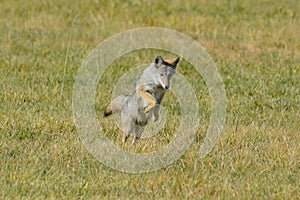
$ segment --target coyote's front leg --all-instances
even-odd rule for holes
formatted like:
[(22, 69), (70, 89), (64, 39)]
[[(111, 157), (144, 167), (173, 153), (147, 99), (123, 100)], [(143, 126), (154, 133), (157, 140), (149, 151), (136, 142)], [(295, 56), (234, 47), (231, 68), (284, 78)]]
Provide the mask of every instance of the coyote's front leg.
[(150, 94), (148, 92), (144, 91), (140, 88), (138, 88), (137, 87), (136, 92), (147, 101), (149, 102), (149, 105), (148, 106), (144, 108), (145, 112), (149, 112), (154, 106), (155, 108), (155, 106), (157, 102), (155, 98)]

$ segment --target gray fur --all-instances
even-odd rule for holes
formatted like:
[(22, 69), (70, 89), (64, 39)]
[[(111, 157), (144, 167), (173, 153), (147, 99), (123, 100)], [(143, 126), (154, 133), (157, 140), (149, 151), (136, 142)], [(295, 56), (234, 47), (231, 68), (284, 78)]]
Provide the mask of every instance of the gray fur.
[[(154, 116), (154, 121), (157, 121), (158, 117), (159, 110), (160, 104), (163, 98), (165, 93), (170, 85), (170, 80), (174, 74), (176, 66), (179, 60), (179, 58), (172, 63), (168, 63), (158, 56), (154, 63), (150, 63), (143, 72), (140, 77), (136, 82), (133, 91), (131, 95), (121, 95), (115, 98), (105, 110), (105, 116), (115, 113), (121, 113), (121, 124), (123, 135), (123, 142), (125, 143), (129, 135), (134, 135), (133, 143), (139, 138), (140, 138), (143, 131), (151, 116)], [(156, 102), (155, 106), (148, 112), (145, 111), (145, 109), (150, 103), (136, 92), (138, 88), (148, 93), (155, 98)], [(111, 110), (110, 114), (107, 110)]]

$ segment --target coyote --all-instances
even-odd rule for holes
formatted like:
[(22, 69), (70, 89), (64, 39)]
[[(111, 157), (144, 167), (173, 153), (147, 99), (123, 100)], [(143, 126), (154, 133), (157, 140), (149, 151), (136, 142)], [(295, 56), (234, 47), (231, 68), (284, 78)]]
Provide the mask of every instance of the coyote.
[(121, 120), (122, 142), (125, 143), (127, 139), (130, 135), (134, 136), (132, 143), (133, 144), (140, 138), (145, 126), (149, 120), (152, 115), (154, 118), (154, 122), (156, 122), (158, 118), (159, 111), (159, 107), (162, 100), (166, 91), (170, 86), (170, 80), (174, 74), (177, 65), (179, 61), (179, 57), (175, 59), (169, 60), (164, 60), (161, 56), (157, 56), (154, 63), (150, 63), (145, 69), (138, 80), (135, 82), (134, 89), (131, 95), (121, 95), (112, 100), (112, 101), (105, 109), (104, 113), (104, 117), (108, 116), (114, 113), (121, 113)]

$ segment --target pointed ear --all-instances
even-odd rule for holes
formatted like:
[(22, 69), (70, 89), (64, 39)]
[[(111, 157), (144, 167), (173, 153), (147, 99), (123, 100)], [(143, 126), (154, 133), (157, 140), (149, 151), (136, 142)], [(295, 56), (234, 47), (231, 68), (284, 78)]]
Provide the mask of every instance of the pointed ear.
[(179, 57), (171, 64), (173, 69), (175, 69), (180, 59), (180, 57)]
[(158, 68), (164, 61), (162, 57), (161, 56), (157, 56), (155, 59), (155, 63)]

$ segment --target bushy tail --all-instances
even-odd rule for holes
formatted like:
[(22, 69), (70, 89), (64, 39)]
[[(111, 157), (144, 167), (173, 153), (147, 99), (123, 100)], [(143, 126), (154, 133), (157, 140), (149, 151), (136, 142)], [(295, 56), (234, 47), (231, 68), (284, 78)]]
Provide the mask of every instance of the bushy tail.
[(127, 102), (130, 96), (128, 95), (121, 95), (112, 100), (112, 102), (108, 105), (106, 107), (104, 113), (104, 117), (106, 117), (112, 114), (121, 112), (122, 110), (122, 108), (125, 102)]

